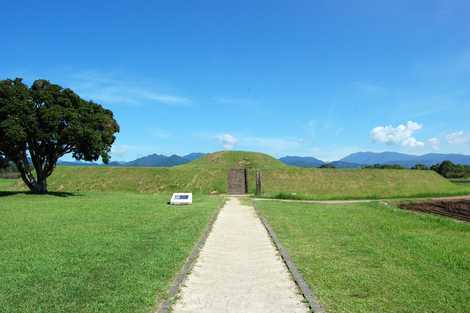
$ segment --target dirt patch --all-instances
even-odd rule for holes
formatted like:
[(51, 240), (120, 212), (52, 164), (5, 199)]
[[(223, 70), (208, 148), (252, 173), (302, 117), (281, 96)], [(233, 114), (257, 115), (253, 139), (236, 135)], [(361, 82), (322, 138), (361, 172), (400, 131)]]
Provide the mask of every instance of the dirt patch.
[(437, 200), (433, 201), (429, 201), (413, 203), (404, 203), (400, 204), (400, 208), (408, 210), (437, 214), (446, 216), (465, 221), (470, 222), (470, 200)]

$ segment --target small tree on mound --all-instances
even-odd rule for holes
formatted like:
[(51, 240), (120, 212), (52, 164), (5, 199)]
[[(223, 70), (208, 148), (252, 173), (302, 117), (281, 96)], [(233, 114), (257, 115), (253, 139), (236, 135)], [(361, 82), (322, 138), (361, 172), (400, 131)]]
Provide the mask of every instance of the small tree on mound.
[(84, 100), (71, 90), (49, 82), (45, 80), (36, 80), (30, 88), (19, 79), (0, 81), (0, 155), (14, 162), (24, 182), (32, 192), (42, 194), (47, 193), (47, 179), (52, 173), (59, 158), (66, 154), (71, 153), (76, 160), (95, 161), (101, 157), (104, 163), (108, 163), (111, 146), (115, 140), (115, 133), (119, 132), (119, 127), (113, 116), (112, 112), (93, 102)]

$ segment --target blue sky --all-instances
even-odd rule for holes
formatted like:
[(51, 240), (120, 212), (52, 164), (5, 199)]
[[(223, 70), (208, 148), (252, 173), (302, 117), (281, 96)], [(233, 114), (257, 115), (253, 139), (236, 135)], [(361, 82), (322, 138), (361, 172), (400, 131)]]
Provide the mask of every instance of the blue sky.
[(0, 13), (1, 26), (0, 78), (24, 77), (27, 83), (42, 77), (73, 89), (85, 98), (94, 100), (115, 112), (121, 131), (113, 148), (113, 160), (129, 160), (151, 153), (180, 154), (228, 149), (262, 151), (276, 156), (291, 155), (308, 155), (332, 161), (355, 151), (397, 151), (418, 154), (430, 152), (470, 153), (470, 1), (415, 1), (117, 1), (10, 1), (3, 3)]

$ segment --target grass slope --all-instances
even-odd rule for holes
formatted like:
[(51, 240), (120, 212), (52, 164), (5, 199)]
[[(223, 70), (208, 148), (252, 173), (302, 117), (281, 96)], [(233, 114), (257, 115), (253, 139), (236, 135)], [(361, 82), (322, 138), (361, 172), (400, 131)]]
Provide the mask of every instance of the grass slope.
[(463, 313), (470, 312), (470, 224), (462, 223), (445, 218), (422, 214), (417, 214), (378, 204), (332, 205), (312, 205), (296, 203), (282, 203), (271, 201), (260, 201), (256, 203), (287, 249), (307, 281), (317, 294), (329, 313), (369, 313), (381, 312), (385, 313), (444, 312)]
[[(228, 169), (236, 167), (248, 167), (249, 191), (253, 193), (255, 188), (255, 169), (261, 169), (263, 177), (263, 190), (266, 197), (283, 197), (305, 199), (350, 199), (457, 195), (470, 194), (470, 185), (454, 184), (431, 171), (391, 170), (358, 169), (354, 170), (336, 169), (310, 169), (290, 167), (265, 154), (246, 152), (217, 152), (190, 163), (170, 168), (85, 167), (58, 167), (48, 182), (51, 190), (76, 192), (95, 191), (119, 191), (153, 193), (184, 191), (207, 194), (212, 193), (225, 193), (227, 189), (227, 181)], [(296, 193), (295, 197), (289, 193)]]
[(87, 193), (68, 196), (66, 194), (41, 196), (0, 192), (0, 271), (1, 275), (0, 292), (0, 312), (24, 312), (141, 312), (150, 313), (155, 305), (155, 298), (161, 301), (173, 277), (180, 268), (211, 217), (222, 203), (222, 197), (196, 196), (194, 205), (182, 207), (166, 206), (167, 196), (127, 193)]
[[(225, 151), (210, 154), (188, 164), (169, 168), (160, 168), (150, 167), (146, 168), (118, 167), (72, 167), (58, 166), (48, 181), (50, 190), (76, 192), (99, 191), (120, 191), (152, 193), (183, 191), (208, 194), (209, 193), (224, 193), (227, 189), (227, 176), (229, 169), (239, 167), (267, 169), (287, 168), (283, 163), (267, 155), (259, 153), (235, 151)], [(250, 174), (250, 187), (254, 189), (254, 176)], [(21, 188), (22, 183), (18, 182), (16, 188)]]
[(277, 169), (288, 168), (285, 164), (278, 160), (268, 155), (261, 153), (238, 151), (222, 151), (220, 152), (212, 153), (190, 163), (180, 166), (182, 168), (194, 168), (217, 169), (222, 169), (227, 171), (232, 168), (262, 169)]
[(289, 168), (280, 170), (263, 170), (263, 189), (266, 197), (321, 200), (340, 199), (372, 199), (387, 198), (461, 195), (470, 194), (470, 186), (458, 185), (451, 182), (432, 171), (402, 170), (352, 169), (312, 169)]

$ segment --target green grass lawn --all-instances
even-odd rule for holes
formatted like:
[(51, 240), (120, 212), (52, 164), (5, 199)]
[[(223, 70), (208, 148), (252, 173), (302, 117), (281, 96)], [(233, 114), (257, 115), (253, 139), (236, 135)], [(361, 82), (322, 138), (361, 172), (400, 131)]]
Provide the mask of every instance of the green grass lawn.
[(453, 312), (466, 313), (470, 312), (470, 224), (456, 221), (442, 217), (405, 211), (378, 203), (346, 205), (318, 205), (269, 201), (258, 201), (257, 205), (271, 225), (312, 288), (318, 295), (322, 304), (332, 313), (360, 313), (364, 312), (416, 313), (449, 313)]
[(451, 179), (449, 180), (456, 184), (469, 185), (470, 185), (470, 178), (465, 178), (461, 179)]
[(125, 193), (101, 193), (61, 194), (42, 196), (0, 192), (0, 313), (12, 312), (138, 312), (151, 313), (157, 302), (162, 301), (170, 283), (185, 261), (195, 243), (199, 239), (209, 220), (224, 201), (221, 197), (196, 196), (192, 206), (175, 207), (166, 205), (167, 196), (147, 194)]
[(10, 187), (16, 184), (17, 182), (17, 180), (15, 179), (8, 179), (0, 178), (0, 190), (2, 190), (8, 187)]

